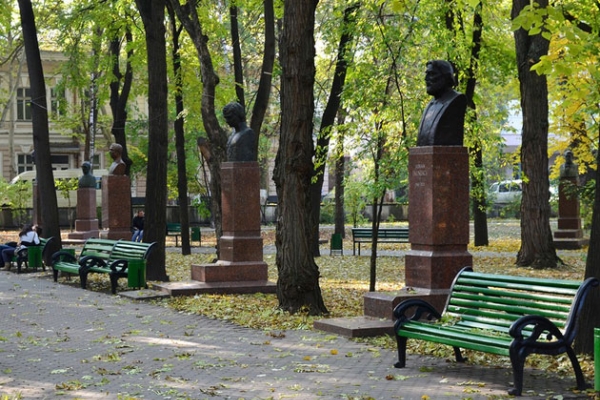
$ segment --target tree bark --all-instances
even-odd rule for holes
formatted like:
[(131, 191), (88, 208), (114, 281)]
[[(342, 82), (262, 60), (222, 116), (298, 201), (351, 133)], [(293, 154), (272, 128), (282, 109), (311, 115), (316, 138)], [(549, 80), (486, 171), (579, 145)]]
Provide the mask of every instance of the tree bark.
[(258, 154), (259, 136), (269, 102), (272, 84), (273, 68), (275, 57), (275, 48), (276, 44), (275, 35), (275, 18), (274, 13), (273, 0), (264, 0), (264, 12), (265, 38), (262, 65), (261, 66), (261, 75), (252, 112), (250, 123), (250, 128), (254, 131), (256, 136), (255, 149), (255, 154)]
[[(227, 134), (220, 126), (216, 115), (215, 108), (216, 87), (219, 83), (219, 79), (214, 70), (210, 53), (208, 47), (208, 38), (204, 33), (195, 8), (188, 3), (182, 6), (178, 0), (169, 0), (180, 21), (183, 25), (194, 44), (199, 57), (203, 90), (201, 107), (203, 124), (209, 140), (209, 155), (208, 162), (210, 173), (210, 186), (212, 211), (215, 227), (216, 237), (220, 239), (222, 235), (221, 175), (221, 163), (226, 160), (226, 152)], [(219, 240), (217, 243), (217, 258), (219, 258), (220, 250)]]
[[(476, 135), (472, 135), (472, 139), (474, 143), (469, 150), (474, 161), (474, 169), (471, 173), (471, 180), (475, 195), (473, 199), (474, 233), (474, 246), (487, 246), (489, 242), (487, 224), (485, 180), (483, 174), (483, 158), (481, 142), (480, 138)], [(477, 120), (476, 105), (474, 100), (477, 83), (476, 70), (479, 63), (482, 40), (483, 21), (482, 14), (482, 2), (479, 2), (474, 13), (470, 63), (467, 72), (467, 82), (465, 94), (467, 99), (467, 106), (473, 111), (467, 115), (468, 119), (471, 123), (470, 126), (474, 126)]]
[(177, 158), (177, 179), (179, 210), (179, 214), (181, 226), (181, 241), (182, 245), (181, 250), (183, 255), (191, 255), (190, 238), (190, 233), (188, 198), (187, 173), (185, 147), (184, 124), (183, 114), (184, 110), (184, 102), (182, 93), (183, 81), (181, 67), (180, 44), (179, 38), (182, 30), (182, 25), (178, 28), (175, 14), (173, 8), (168, 6), (169, 16), (171, 23), (172, 45), (172, 55), (173, 71), (175, 78), (175, 99), (176, 115), (174, 123), (175, 143)]
[[(521, 94), (521, 106), (523, 117), (521, 160), (524, 179), (521, 207), (521, 247), (517, 256), (517, 265), (538, 268), (556, 268), (558, 260), (553, 242), (549, 221), (550, 217), (548, 167), (548, 91), (546, 77), (530, 70), (532, 66), (548, 53), (549, 41), (540, 34), (532, 35), (522, 28), (514, 32), (516, 49), (517, 65)], [(516, 18), (522, 9), (530, 4), (530, 0), (513, 0), (512, 19)], [(548, 0), (535, 0), (541, 9), (548, 7)]]
[[(113, 66), (112, 70), (114, 79), (110, 84), (110, 105), (113, 118), (113, 122), (111, 130), (116, 142), (123, 147), (122, 158), (126, 165), (126, 175), (130, 175), (132, 160), (128, 157), (127, 144), (125, 129), (127, 121), (127, 104), (133, 80), (133, 72), (130, 60), (134, 54), (131, 48), (127, 51), (127, 57), (125, 73), (121, 73), (120, 68), (120, 61), (121, 38), (112, 38), (109, 46), (112, 58)], [(128, 29), (125, 35), (128, 44), (134, 40), (131, 33)]]
[[(584, 304), (578, 319), (577, 326), (578, 334), (574, 344), (574, 350), (578, 353), (583, 353), (591, 355), (594, 353), (594, 327), (600, 327), (600, 314), (597, 307), (600, 303), (600, 288), (596, 288), (591, 290)], [(598, 165), (600, 165), (600, 152), (598, 152), (596, 160), (595, 185), (595, 193), (589, 246), (586, 260), (585, 279), (600, 276), (600, 174), (598, 171)], [(600, 371), (595, 372), (600, 374)], [(600, 145), (600, 138), (598, 143)]]
[(60, 249), (61, 241), (57, 201), (51, 162), (48, 117), (44, 74), (39, 49), (35, 20), (31, 0), (18, 0), (28, 68), (32, 101), (31, 106), (33, 135), (36, 169), (36, 177), (41, 209), (37, 215), (42, 216), (43, 232), (44, 237), (54, 237)]
[(230, 17), (231, 35), (233, 55), (233, 60), (235, 83), (235, 88), (237, 100), (246, 110), (244, 90), (243, 71), (242, 59), (238, 23), (238, 7), (233, 4), (230, 8)]
[(146, 214), (144, 236), (144, 242), (156, 242), (157, 246), (150, 255), (147, 266), (147, 278), (150, 280), (167, 281), (165, 262), (166, 257), (165, 250), (166, 228), (167, 169), (168, 129), (167, 85), (166, 32), (164, 23), (165, 11), (165, 0), (136, 0), (137, 5), (144, 24), (147, 48), (148, 72), (148, 94), (149, 116), (149, 138), (147, 180), (147, 187), (152, 188), (152, 195), (146, 197)]
[(310, 185), (313, 174), (313, 143), (312, 138), (314, 106), (313, 88), (315, 76), (314, 58), (315, 54), (314, 28), (316, 0), (284, 0), (284, 28), (281, 40), (281, 64), (282, 68), (281, 99), (282, 114), (280, 140), (273, 177), (276, 185), (278, 198), (278, 210), (276, 240), (277, 255), (276, 260), (278, 270), (277, 293), (280, 308), (289, 312), (294, 313), (306, 308), (311, 316), (328, 312), (323, 301), (319, 280), (320, 273), (311, 251), (314, 237), (311, 233), (310, 204)]

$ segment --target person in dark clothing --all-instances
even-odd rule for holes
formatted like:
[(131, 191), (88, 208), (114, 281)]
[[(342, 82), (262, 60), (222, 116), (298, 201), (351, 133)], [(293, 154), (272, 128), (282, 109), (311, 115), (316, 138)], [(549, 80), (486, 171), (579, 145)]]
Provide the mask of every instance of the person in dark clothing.
[(144, 222), (144, 211), (140, 210), (137, 214), (133, 219), (132, 223), (133, 235), (131, 240), (134, 242), (142, 242), (143, 238)]

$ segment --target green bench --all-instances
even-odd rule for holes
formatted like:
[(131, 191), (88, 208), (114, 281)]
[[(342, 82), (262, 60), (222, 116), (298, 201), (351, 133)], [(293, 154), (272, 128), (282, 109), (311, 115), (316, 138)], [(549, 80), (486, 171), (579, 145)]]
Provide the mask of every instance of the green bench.
[[(378, 231), (378, 243), (382, 242), (393, 243), (409, 243), (409, 227), (399, 227), (397, 228), (380, 228)], [(353, 250), (353, 255), (356, 255), (356, 246), (358, 243), (358, 254), (360, 257), (360, 247), (361, 243), (371, 243), (373, 236), (373, 230), (370, 228), (352, 228)]]
[(178, 239), (180, 235), (181, 237), (181, 224), (179, 223), (167, 223), (167, 230), (166, 235), (169, 236), (174, 236), (176, 241), (176, 247), (180, 247), (178, 245)]
[[(579, 390), (585, 389), (585, 382), (579, 363), (571, 346), (577, 331), (577, 318), (590, 289), (599, 285), (599, 279), (589, 278), (583, 282), (578, 281), (546, 279), (477, 273), (466, 267), (455, 278), (444, 310), (441, 315), (428, 303), (419, 299), (406, 300), (397, 305), (394, 311), (398, 356), (397, 368), (405, 368), (407, 339), (418, 339), (453, 346), (456, 362), (464, 362), (460, 348), (473, 350), (510, 357), (513, 371), (514, 387), (509, 390), (510, 395), (521, 396), (523, 384), (523, 374), (525, 359), (530, 354), (556, 355), (566, 353), (572, 363)], [(439, 321), (432, 323), (433, 318)]]
[[(23, 265), (27, 269), (32, 268), (37, 271), (39, 265), (45, 272), (45, 265), (43, 260), (45, 260), (46, 253), (51, 250), (55, 241), (53, 236), (49, 238), (40, 238), (40, 244), (37, 246), (31, 246), (22, 249), (16, 252), (11, 261), (17, 264), (17, 273), (21, 273)], [(36, 247), (33, 250), (32, 247)]]
[[(182, 233), (181, 223), (167, 223), (167, 227), (166, 236), (174, 236), (176, 241), (176, 247), (179, 247), (178, 240)], [(192, 227), (191, 230), (190, 241), (198, 241), (200, 247), (201, 243), (201, 232), (199, 227)]]
[[(78, 258), (65, 251), (60, 251), (53, 254), (52, 259), (53, 277), (55, 282), (57, 281), (59, 272), (79, 275), (82, 289), (87, 288), (87, 277), (89, 273), (105, 273), (109, 275), (111, 286), (111, 292), (115, 295), (119, 278), (129, 277), (129, 270), (128, 266), (131, 261), (145, 261), (153, 248), (155, 247), (155, 243), (145, 243), (116, 240), (90, 238), (85, 243), (80, 253)], [(146, 286), (144, 278), (141, 286)]]

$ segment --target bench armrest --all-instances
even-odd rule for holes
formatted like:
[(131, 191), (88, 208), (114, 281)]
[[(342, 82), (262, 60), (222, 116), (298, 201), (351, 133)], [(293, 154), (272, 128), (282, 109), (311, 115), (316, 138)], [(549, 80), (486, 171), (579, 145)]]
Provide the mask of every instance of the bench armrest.
[[(545, 317), (533, 315), (528, 315), (520, 318), (512, 324), (509, 330), (509, 334), (517, 341), (523, 343), (538, 346), (542, 345), (554, 339), (561, 341), (565, 340), (563, 334), (555, 324)], [(542, 341), (538, 342), (539, 337), (543, 337)], [(555, 346), (556, 342), (552, 344)]]
[(109, 266), (111, 273), (123, 273), (127, 270), (128, 266), (128, 260), (123, 259), (119, 259), (112, 262)]
[(107, 266), (105, 260), (99, 257), (92, 255), (82, 257), (79, 261), (79, 265), (85, 270), (86, 270), (93, 267), (106, 268), (107, 268)]
[[(405, 322), (426, 319), (426, 320), (441, 319), (441, 314), (429, 303), (420, 299), (410, 299), (402, 302), (394, 308), (393, 314), (396, 319), (394, 326), (396, 332)], [(412, 315), (408, 313), (412, 311)]]
[(77, 261), (76, 257), (71, 254), (71, 253), (61, 250), (52, 254), (51, 259), (52, 260), (51, 264), (53, 265), (60, 261), (72, 263), (77, 263)]

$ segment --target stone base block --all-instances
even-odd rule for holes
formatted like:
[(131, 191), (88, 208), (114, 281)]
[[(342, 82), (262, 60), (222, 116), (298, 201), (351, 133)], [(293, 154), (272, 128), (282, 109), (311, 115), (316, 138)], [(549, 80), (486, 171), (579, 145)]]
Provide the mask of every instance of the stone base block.
[(578, 239), (583, 238), (583, 230), (579, 229), (559, 229), (554, 232), (554, 239)]
[(68, 235), (68, 239), (79, 240), (86, 240), (90, 238), (99, 238), (99, 233), (101, 232), (97, 229), (95, 230), (70, 232)]
[(353, 318), (330, 318), (315, 321), (313, 325), (315, 329), (340, 335), (351, 338), (364, 337), (372, 337), (384, 335), (394, 335), (393, 322), (388, 319), (383, 319), (368, 317), (355, 317)]
[(265, 293), (276, 293), (276, 283), (265, 281), (249, 281), (227, 282), (210, 282), (188, 281), (186, 282), (162, 282), (151, 285), (153, 289), (162, 291), (172, 296), (189, 296), (199, 294), (242, 294)]
[(222, 236), (220, 240), (220, 259), (224, 261), (235, 262), (259, 262), (263, 260), (263, 240), (260, 236), (260, 232), (258, 232), (258, 236), (251, 237), (241, 236)]
[(407, 299), (421, 299), (429, 303), (441, 313), (445, 306), (449, 293), (449, 289), (438, 289), (416, 288), (405, 288), (397, 292), (370, 292), (364, 295), (364, 315), (369, 317), (384, 318), (394, 320), (393, 311), (396, 305)]
[(82, 232), (90, 231), (94, 231), (98, 232), (99, 230), (99, 223), (98, 219), (77, 219), (75, 222), (75, 231)]
[(471, 254), (465, 251), (453, 250), (410, 250), (405, 257), (405, 281), (407, 287), (416, 287), (430, 289), (446, 289), (450, 288), (453, 281), (459, 271), (463, 268), (469, 266), (473, 266), (473, 259)]
[(121, 239), (126, 240), (130, 240), (132, 235), (130, 230), (128, 229), (121, 229), (123, 230), (115, 229), (111, 229), (113, 228), (105, 230), (100, 231), (100, 238), (104, 239), (117, 240)]
[(264, 262), (229, 262), (220, 260), (217, 263), (211, 264), (191, 265), (191, 279), (196, 281), (205, 282), (227, 282), (250, 281), (267, 281), (268, 277), (268, 265)]
[(553, 241), (554, 245), (556, 249), (567, 250), (577, 250), (581, 249), (589, 244), (589, 239), (579, 238), (557, 238), (555, 237)]

